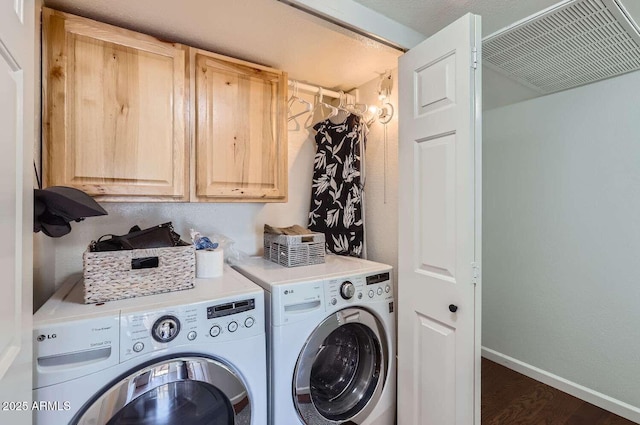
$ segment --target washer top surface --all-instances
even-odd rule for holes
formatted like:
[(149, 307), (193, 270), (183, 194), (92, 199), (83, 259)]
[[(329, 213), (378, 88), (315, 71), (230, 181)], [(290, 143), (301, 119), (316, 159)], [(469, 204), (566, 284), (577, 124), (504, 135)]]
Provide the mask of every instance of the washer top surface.
[(132, 313), (191, 304), (204, 301), (214, 301), (246, 295), (262, 293), (262, 289), (229, 266), (225, 265), (224, 272), (220, 277), (204, 279), (196, 279), (194, 288), (185, 290), (113, 301), (100, 304), (85, 304), (83, 296), (83, 280), (81, 275), (71, 276), (34, 315), (34, 326), (41, 326), (53, 323), (90, 318), (117, 315), (121, 313)]
[(376, 273), (390, 270), (391, 266), (384, 264), (353, 257), (333, 255), (326, 255), (325, 263), (313, 265), (288, 268), (272, 262), (261, 257), (252, 257), (246, 261), (233, 266), (255, 282), (268, 289), (273, 286), (301, 282), (343, 277), (367, 273)]

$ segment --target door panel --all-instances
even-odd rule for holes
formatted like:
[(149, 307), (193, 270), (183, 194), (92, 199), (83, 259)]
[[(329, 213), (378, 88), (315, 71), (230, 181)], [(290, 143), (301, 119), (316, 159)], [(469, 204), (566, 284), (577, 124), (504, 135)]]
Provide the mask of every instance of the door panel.
[(45, 122), (43, 129), (45, 186), (63, 185), (77, 188), (101, 200), (118, 201), (183, 201), (188, 199), (188, 131), (186, 125), (186, 99), (187, 95), (186, 52), (184, 46), (161, 41), (153, 37), (50, 9), (43, 8), (43, 114)]
[[(438, 321), (420, 314), (416, 314), (415, 335), (416, 344), (421, 356), (415, 358), (414, 365), (419, 372), (419, 378), (417, 382), (420, 387), (413, 392), (417, 395), (416, 404), (419, 408), (418, 416), (413, 419), (415, 423), (422, 423), (420, 418), (431, 418), (435, 424), (444, 424), (455, 423), (455, 403), (451, 403), (455, 398), (455, 358), (456, 336), (455, 328), (449, 326)], [(423, 386), (424, 383), (434, 382), (438, 382), (437, 391), (433, 385)], [(439, 365), (435, 369), (427, 365)], [(420, 395), (428, 395), (423, 399), (419, 399)], [(440, 347), (440, 350), (433, 350), (433, 347)]]
[(400, 188), (399, 199), (399, 265), (398, 316), (399, 320), (398, 373), (398, 424), (403, 425), (466, 425), (479, 424), (480, 295), (479, 280), (474, 269), (480, 260), (480, 216), (479, 107), (480, 77), (473, 53), (476, 42), (480, 43), (480, 17), (467, 15), (416, 47), (399, 59), (400, 122), (399, 147)]
[(0, 180), (3, 189), (0, 193), (0, 233), (5, 236), (0, 248), (0, 269), (8, 279), (3, 287), (3, 295), (0, 299), (0, 326), (6, 331), (0, 332), (0, 378), (4, 375), (20, 350), (20, 317), (21, 271), (17, 266), (17, 254), (21, 239), (21, 216), (17, 207), (21, 199), (15, 187), (20, 182), (18, 173), (22, 162), (18, 148), (23, 143), (20, 125), (22, 118), (22, 98), (23, 94), (22, 79), (22, 70), (4, 45), (0, 45), (0, 109), (0, 126), (3, 140), (0, 146)]
[(417, 190), (416, 208), (418, 209), (416, 216), (421, 218), (418, 234), (420, 238), (419, 248), (417, 252), (418, 268), (424, 271), (438, 274), (444, 277), (455, 278), (455, 200), (452, 195), (455, 182), (455, 135), (448, 135), (443, 137), (415, 144), (415, 156), (418, 161), (417, 172), (414, 177)]
[(16, 409), (0, 410), (0, 422), (19, 425), (31, 424), (32, 348), (31, 333), (32, 311), (33, 191), (33, 148), (37, 116), (35, 105), (35, 38), (36, 30), (34, 1), (29, 0), (0, 1), (0, 230), (4, 240), (0, 249), (0, 269), (3, 275), (0, 302), (0, 386), (0, 400), (4, 402), (20, 402)]

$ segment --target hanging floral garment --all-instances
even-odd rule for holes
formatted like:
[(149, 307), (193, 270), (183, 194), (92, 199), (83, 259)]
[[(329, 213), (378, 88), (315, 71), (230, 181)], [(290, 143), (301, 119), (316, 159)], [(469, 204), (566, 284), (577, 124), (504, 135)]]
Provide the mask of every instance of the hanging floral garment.
[(314, 163), (314, 171), (308, 229), (325, 234), (327, 250), (335, 254), (362, 257), (364, 244), (363, 205), (363, 177), (361, 173), (361, 147), (365, 142), (366, 127), (360, 117), (350, 114), (343, 123), (335, 124), (328, 120), (318, 123), (313, 129), (317, 131), (315, 139), (317, 146)]

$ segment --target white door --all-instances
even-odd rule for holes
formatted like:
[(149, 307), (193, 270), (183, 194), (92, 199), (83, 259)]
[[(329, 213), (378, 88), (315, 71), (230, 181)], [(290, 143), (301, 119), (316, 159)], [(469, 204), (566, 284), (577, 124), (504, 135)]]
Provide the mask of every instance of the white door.
[(481, 193), (480, 70), (475, 50), (481, 48), (480, 17), (468, 14), (405, 54), (399, 61), (399, 169), (398, 372), (398, 424), (403, 425), (480, 425), (480, 268)]
[(0, 414), (0, 423), (25, 424), (31, 423), (31, 328), (32, 266), (33, 164), (34, 129), (37, 121), (34, 103), (34, 70), (35, 52), (34, 39), (36, 30), (34, 20), (34, 4), (32, 0), (0, 1), (0, 232), (2, 239), (0, 246), (0, 270), (2, 286), (0, 292)]

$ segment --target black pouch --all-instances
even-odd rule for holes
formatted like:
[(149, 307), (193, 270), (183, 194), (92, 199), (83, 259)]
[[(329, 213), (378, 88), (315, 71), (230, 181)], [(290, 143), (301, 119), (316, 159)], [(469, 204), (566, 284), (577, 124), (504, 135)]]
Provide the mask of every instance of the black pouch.
[[(90, 245), (90, 251), (95, 252), (155, 248), (182, 246), (188, 245), (187, 243), (180, 240), (180, 235), (174, 232), (172, 223), (168, 222), (146, 229), (142, 229), (138, 226), (132, 227), (129, 232), (125, 235), (120, 236), (109, 234), (101, 236), (97, 241), (92, 241)], [(103, 238), (110, 237), (107, 239)]]

